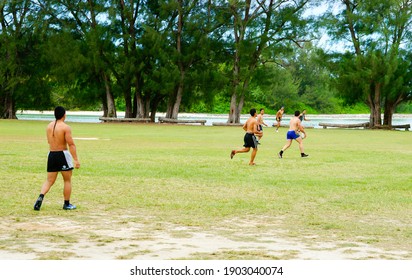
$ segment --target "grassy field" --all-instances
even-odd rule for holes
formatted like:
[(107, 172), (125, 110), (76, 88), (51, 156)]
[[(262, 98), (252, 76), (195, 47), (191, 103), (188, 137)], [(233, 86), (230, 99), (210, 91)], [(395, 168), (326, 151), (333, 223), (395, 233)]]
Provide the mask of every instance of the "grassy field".
[(311, 129), (304, 142), (309, 158), (301, 159), (296, 142), (285, 152), (283, 160), (275, 156), (285, 142), (285, 127), (276, 134), (273, 128), (266, 128), (256, 159), (257, 166), (248, 166), (250, 154), (239, 154), (230, 160), (230, 150), (243, 146), (243, 130), (239, 127), (212, 127), (198, 126), (71, 123), (82, 168), (74, 171), (72, 201), (79, 208), (75, 211), (63, 211), (62, 181), (60, 177), (45, 198), (41, 211), (33, 211), (33, 206), (46, 175), (45, 168), (48, 147), (45, 137), (46, 121), (12, 121), (0, 120), (0, 231), (0, 259), (329, 259), (412, 259), (412, 132), (330, 129)]

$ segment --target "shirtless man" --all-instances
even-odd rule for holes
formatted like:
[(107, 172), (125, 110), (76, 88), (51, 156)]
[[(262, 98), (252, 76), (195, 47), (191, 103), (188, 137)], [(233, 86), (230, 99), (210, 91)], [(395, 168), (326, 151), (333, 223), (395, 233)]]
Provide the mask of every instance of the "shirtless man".
[(276, 132), (278, 132), (279, 126), (280, 128), (282, 118), (284, 113), (284, 107), (282, 106), (278, 112), (276, 114), (276, 122), (277, 120), (276, 128)]
[(301, 124), (301, 122), (299, 118), (300, 112), (301, 111), (295, 111), (294, 117), (290, 120), (290, 125), (289, 130), (287, 133), (287, 142), (278, 154), (279, 158), (282, 158), (283, 156), (284, 151), (290, 147), (292, 143), (293, 140), (296, 140), (299, 144), (299, 148), (301, 153), (301, 157), (307, 157), (308, 155), (304, 153), (304, 151), (302, 139), (298, 132), (300, 132), (304, 133), (306, 135), (304, 128)]
[(310, 120), (306, 118), (306, 110), (303, 110), (301, 114), (299, 116), (300, 121), (303, 122), (305, 120), (306, 121), (310, 121)]
[(254, 148), (253, 149), (250, 160), (249, 165), (255, 165), (254, 161), (257, 151), (258, 144), (257, 141), (256, 136), (262, 136), (262, 132), (257, 130), (258, 124), (256, 117), (257, 116), (256, 109), (252, 108), (250, 111), (251, 118), (250, 116), (243, 126), (243, 128), (246, 132), (245, 136), (244, 137), (244, 148), (240, 150), (232, 150), (230, 155), (231, 159), (233, 158), (235, 154), (240, 153), (246, 153), (250, 151), (250, 148)]
[(262, 135), (257, 137), (259, 141), (263, 136), (263, 125), (268, 126), (264, 121), (263, 117), (264, 113), (264, 109), (262, 107), (260, 110), (260, 114), (257, 115), (258, 129), (258, 131), (262, 132)]
[[(70, 126), (64, 123), (66, 116), (65, 108), (59, 106), (55, 108), (54, 113), (56, 120), (52, 122), (47, 126), (46, 133), (50, 151), (48, 155), (47, 172), (47, 178), (42, 187), (40, 195), (34, 205), (34, 210), (39, 211), (41, 207), (45, 194), (50, 190), (51, 186), (55, 183), (58, 173), (61, 172), (64, 182), (64, 188), (63, 192), (64, 196), (64, 201), (63, 210), (72, 210), (76, 209), (76, 205), (70, 204), (70, 199), (72, 187), (71, 180), (73, 168), (80, 169), (80, 163), (77, 156), (76, 147), (73, 140)], [(69, 149), (68, 152), (67, 145)]]

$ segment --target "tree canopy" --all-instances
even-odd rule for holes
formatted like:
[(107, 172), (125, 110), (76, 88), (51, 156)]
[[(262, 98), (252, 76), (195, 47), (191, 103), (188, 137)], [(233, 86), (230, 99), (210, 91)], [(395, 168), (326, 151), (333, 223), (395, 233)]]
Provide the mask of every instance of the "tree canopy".
[[(370, 113), (372, 126), (382, 125), (381, 112), (384, 112), (383, 125), (391, 125), (393, 112), (402, 104), (407, 109), (412, 97), (411, 39), (412, 1), (404, 0), (329, 1), (301, 0), (270, 0), (266, 1), (240, 0), (221, 1), (175, 0), (7, 0), (0, 2), (0, 118), (15, 118), (17, 109), (48, 109), (61, 104), (71, 109), (103, 110), (105, 116), (116, 117), (118, 110), (125, 111), (125, 117), (155, 117), (156, 112), (162, 111), (170, 118), (177, 118), (180, 110), (227, 113), (230, 124), (239, 122), (241, 113), (253, 106), (265, 107), (274, 111), (282, 106), (291, 111), (305, 108), (314, 113), (339, 113), (342, 106), (365, 103)], [(327, 33), (329, 45), (341, 48), (324, 49), (317, 42)]]

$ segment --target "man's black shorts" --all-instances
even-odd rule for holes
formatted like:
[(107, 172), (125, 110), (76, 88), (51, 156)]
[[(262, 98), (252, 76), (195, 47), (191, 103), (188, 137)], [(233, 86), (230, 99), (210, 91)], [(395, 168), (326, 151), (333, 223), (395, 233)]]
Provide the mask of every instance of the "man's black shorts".
[(71, 155), (66, 149), (65, 151), (50, 151), (48, 155), (47, 170), (47, 172), (51, 172), (68, 171), (73, 169), (74, 167)]

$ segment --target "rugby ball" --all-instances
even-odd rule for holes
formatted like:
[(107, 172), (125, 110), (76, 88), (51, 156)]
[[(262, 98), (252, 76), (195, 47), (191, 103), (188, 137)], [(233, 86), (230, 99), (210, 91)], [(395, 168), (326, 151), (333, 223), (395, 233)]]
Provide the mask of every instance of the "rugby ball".
[(300, 135), (302, 139), (304, 139), (306, 135), (302, 132)]

